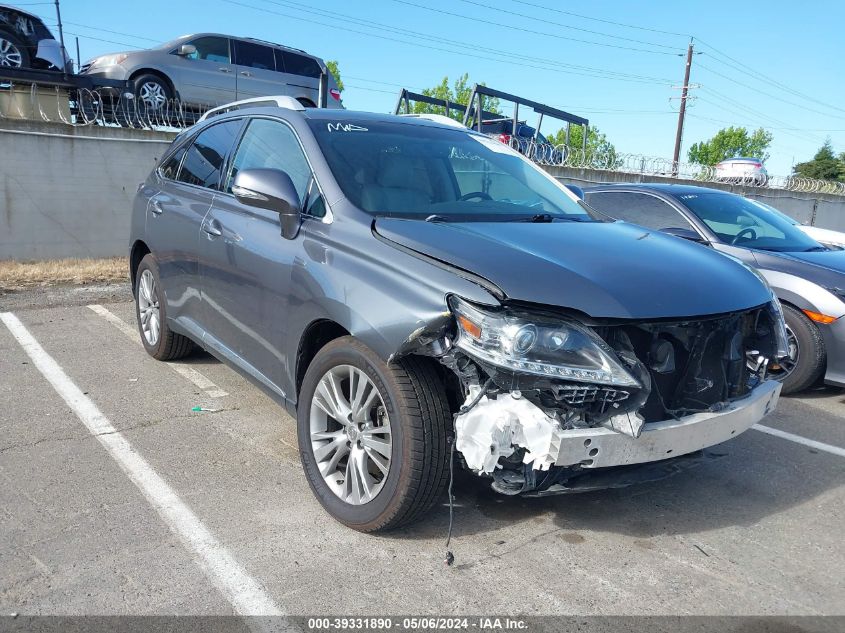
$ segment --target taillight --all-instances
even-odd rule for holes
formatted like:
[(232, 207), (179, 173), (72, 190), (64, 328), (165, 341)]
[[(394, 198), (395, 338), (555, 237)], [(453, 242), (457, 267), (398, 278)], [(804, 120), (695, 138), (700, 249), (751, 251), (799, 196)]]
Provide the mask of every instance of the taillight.
[(754, 163), (753, 166), (757, 168), (762, 168), (762, 164), (760, 163)]
[(329, 93), (335, 100), (340, 101), (341, 97), (341, 94), (339, 90), (335, 89), (330, 89)]
[(498, 135), (498, 140), (501, 142), (505, 144), (510, 144), (511, 139), (511, 135), (503, 133)]

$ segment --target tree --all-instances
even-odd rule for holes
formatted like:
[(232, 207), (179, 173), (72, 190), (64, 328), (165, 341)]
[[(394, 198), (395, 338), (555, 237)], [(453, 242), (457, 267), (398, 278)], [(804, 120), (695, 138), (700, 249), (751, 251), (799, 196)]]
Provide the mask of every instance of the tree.
[[(453, 88), (449, 86), (449, 77), (444, 77), (442, 81), (434, 87), (423, 89), (422, 94), (439, 99), (447, 100), (451, 103), (467, 105), (472, 92), (472, 85), (469, 84), (468, 73), (464, 73), (455, 80)], [(417, 102), (413, 104), (412, 112), (417, 114), (426, 113), (445, 114), (445, 108), (424, 103)], [(485, 97), (483, 105), (485, 111), (500, 113), (498, 98)], [(458, 121), (463, 121), (463, 114), (459, 111), (450, 109), (449, 116)]]
[(344, 89), (344, 87), (338, 67), (338, 62), (335, 60), (330, 60), (325, 62), (327, 68), (335, 80), (338, 88), (342, 92)]
[(750, 134), (745, 127), (728, 127), (720, 130), (709, 140), (693, 144), (688, 151), (689, 162), (710, 166), (729, 158), (742, 156), (758, 158), (764, 163), (769, 157), (767, 151), (772, 141), (773, 135), (761, 127)]
[[(588, 128), (586, 156), (590, 163), (598, 167), (611, 168), (618, 166), (619, 162), (619, 156), (615, 147), (597, 127), (593, 126)], [(569, 147), (581, 150), (583, 146), (583, 126), (571, 125)], [(564, 145), (566, 141), (566, 131), (564, 127), (553, 134), (547, 136), (548, 141), (555, 146)]]
[(845, 154), (840, 154), (838, 159), (834, 153), (829, 137), (822, 146), (816, 153), (812, 160), (800, 163), (794, 166), (793, 170), (795, 175), (807, 178), (811, 178), (823, 180), (834, 180), (845, 181)]

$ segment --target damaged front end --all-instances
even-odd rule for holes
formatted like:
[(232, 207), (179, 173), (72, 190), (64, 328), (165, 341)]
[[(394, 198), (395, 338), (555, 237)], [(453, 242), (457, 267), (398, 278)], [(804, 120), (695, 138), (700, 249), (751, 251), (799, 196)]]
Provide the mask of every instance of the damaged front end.
[(448, 300), (455, 322), (445, 335), (429, 345), (429, 350), (460, 379), (465, 403), (455, 418), (455, 445), (468, 469), (493, 478), (493, 488), (505, 495), (567, 490), (566, 482), (592, 469), (654, 462), (690, 454), (736, 436), (767, 414), (776, 405), (781, 384), (765, 379), (769, 360), (784, 357), (787, 343), (778, 301), (736, 313), (675, 320), (593, 322), (557, 312), (516, 307), (496, 308), (476, 306), (452, 295)]

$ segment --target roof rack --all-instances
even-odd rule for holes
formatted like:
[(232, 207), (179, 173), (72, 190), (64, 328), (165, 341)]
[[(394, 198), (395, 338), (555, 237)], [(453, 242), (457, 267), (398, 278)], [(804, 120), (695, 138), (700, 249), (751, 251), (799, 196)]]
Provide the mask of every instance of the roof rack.
[(304, 111), (305, 107), (292, 97), (283, 95), (259, 97), (237, 101), (210, 109), (202, 115), (198, 122), (203, 121), (213, 116), (227, 112), (244, 108), (271, 106), (297, 111)]

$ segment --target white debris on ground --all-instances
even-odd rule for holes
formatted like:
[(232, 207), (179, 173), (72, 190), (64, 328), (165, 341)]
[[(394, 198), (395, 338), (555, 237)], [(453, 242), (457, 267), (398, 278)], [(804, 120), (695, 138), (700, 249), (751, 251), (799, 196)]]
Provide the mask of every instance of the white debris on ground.
[[(496, 469), (499, 458), (511, 456), (517, 448), (522, 447), (527, 451), (523, 459), (524, 464), (533, 464), (533, 469), (546, 470), (554, 463), (559, 451), (562, 430), (557, 422), (528, 400), (515, 393), (499, 395), (495, 400), (484, 395), (476, 406), (456, 418), (456, 447), (463, 455), (468, 466), (477, 473), (491, 473)], [(465, 404), (472, 402), (479, 392), (480, 387), (471, 387)]]

